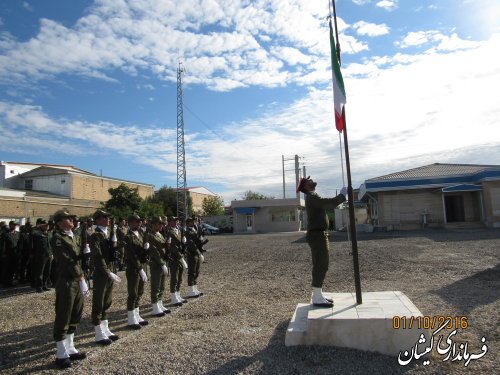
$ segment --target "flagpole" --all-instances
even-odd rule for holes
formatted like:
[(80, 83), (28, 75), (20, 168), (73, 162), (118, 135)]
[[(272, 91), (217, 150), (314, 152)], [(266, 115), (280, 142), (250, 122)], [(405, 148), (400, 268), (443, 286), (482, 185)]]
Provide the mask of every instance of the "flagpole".
[[(348, 183), (347, 192), (348, 190), (349, 215), (352, 252), (356, 295), (356, 300), (357, 304), (362, 304), (362, 299), (360, 275), (359, 268), (357, 239), (354, 206), (353, 192), (351, 174), (348, 142), (346, 118), (345, 113), (345, 105), (342, 109), (343, 128), (344, 138), (344, 146), (346, 161), (346, 168)], [(336, 49), (337, 56), (339, 63), (341, 62), (340, 55), (340, 46), (338, 36), (338, 32), (336, 16), (335, 0), (332, 0), (333, 7), (335, 31)]]

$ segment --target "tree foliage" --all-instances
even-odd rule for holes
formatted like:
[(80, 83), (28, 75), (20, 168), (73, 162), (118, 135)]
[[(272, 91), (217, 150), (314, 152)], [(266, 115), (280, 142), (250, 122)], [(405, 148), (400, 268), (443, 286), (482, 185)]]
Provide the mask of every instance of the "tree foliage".
[(131, 188), (126, 185), (122, 183), (118, 187), (107, 189), (111, 197), (104, 205), (104, 208), (109, 212), (116, 217), (127, 217), (134, 212), (137, 212), (141, 204), (142, 200), (138, 193), (138, 188)]
[(221, 196), (210, 196), (204, 198), (202, 204), (203, 214), (206, 216), (216, 216), (223, 215), (224, 213), (224, 202)]
[[(152, 199), (152, 202), (159, 204), (163, 207), (163, 212), (168, 216), (172, 215), (176, 215), (177, 211), (177, 193), (175, 189), (171, 187), (164, 185), (157, 191), (155, 195)], [(192, 199), (188, 193), (188, 216), (190, 216), (192, 212)]]
[(249, 190), (243, 194), (242, 199), (247, 200), (259, 200), (274, 199), (274, 196), (267, 196), (263, 194)]

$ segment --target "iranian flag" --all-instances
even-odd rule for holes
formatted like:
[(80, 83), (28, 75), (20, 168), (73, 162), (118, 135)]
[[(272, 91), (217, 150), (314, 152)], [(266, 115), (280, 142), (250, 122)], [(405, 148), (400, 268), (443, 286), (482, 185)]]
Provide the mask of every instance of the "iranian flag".
[(343, 114), (344, 110), (344, 106), (346, 102), (346, 97), (343, 79), (340, 69), (340, 65), (337, 57), (335, 45), (335, 40), (333, 32), (331, 17), (329, 22), (330, 34), (331, 57), (332, 65), (332, 73), (333, 89), (334, 97), (335, 119), (336, 129), (340, 132), (342, 132), (344, 128), (344, 118)]

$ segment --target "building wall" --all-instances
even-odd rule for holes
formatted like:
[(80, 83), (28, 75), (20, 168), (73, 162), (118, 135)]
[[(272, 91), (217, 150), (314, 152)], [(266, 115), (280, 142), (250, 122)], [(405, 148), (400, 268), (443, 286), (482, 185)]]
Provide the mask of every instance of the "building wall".
[(411, 190), (413, 191), (385, 192), (381, 192), (377, 194), (378, 200), (379, 225), (396, 226), (405, 229), (416, 229), (422, 227), (423, 213), (427, 213), (427, 222), (429, 227), (438, 227), (444, 225), (444, 210), (441, 192), (433, 192), (422, 190)]
[(44, 176), (39, 176), (32, 178), (27, 178), (21, 180), (22, 185), (17, 187), (20, 189), (26, 189), (26, 181), (31, 179), (32, 183), (32, 188), (28, 190), (46, 191), (55, 194), (66, 196), (70, 197), (70, 188), (71, 182), (69, 174), (60, 174), (56, 175)]
[[(286, 206), (284, 207), (266, 207), (256, 208), (255, 212), (253, 215), (253, 228), (251, 233), (284, 232), (300, 231), (300, 213), (296, 206)], [(234, 232), (237, 233), (248, 233), (246, 223), (246, 214), (238, 214), (235, 212), (233, 216)]]
[(487, 181), (483, 183), (483, 196), (485, 219), (485, 224), (489, 227), (500, 228), (500, 181)]
[(42, 218), (49, 219), (57, 210), (66, 209), (71, 213), (80, 216), (87, 216), (93, 214), (97, 208), (100, 208), (100, 202), (83, 201), (73, 200), (66, 198), (53, 198), (31, 197), (20, 198), (12, 197), (0, 197), (0, 216), (4, 217), (21, 218), (26, 218), (33, 222), (38, 218)]
[(89, 176), (73, 174), (71, 184), (71, 197), (74, 199), (79, 199), (94, 200), (102, 202), (107, 201), (110, 197), (108, 189), (115, 188), (124, 183), (131, 188), (138, 188), (138, 193), (141, 198), (146, 198), (153, 195), (154, 191), (153, 186), (142, 185), (105, 178), (97, 176)]
[(201, 213), (203, 210), (202, 206), (204, 198), (209, 197), (212, 195), (197, 193), (198, 192), (189, 191), (189, 196), (191, 197), (192, 201), (192, 208), (193, 212)]

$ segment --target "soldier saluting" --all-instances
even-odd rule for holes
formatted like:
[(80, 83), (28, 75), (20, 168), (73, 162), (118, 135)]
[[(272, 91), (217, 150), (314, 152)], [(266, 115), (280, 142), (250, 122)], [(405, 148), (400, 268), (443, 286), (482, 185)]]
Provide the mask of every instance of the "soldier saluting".
[(116, 243), (108, 232), (110, 221), (108, 213), (102, 210), (97, 210), (93, 216), (96, 228), (90, 237), (89, 242), (94, 273), (93, 274), (93, 291), (91, 319), (95, 330), (95, 341), (101, 345), (109, 345), (113, 341), (118, 340), (118, 336), (112, 333), (109, 329), (107, 315), (107, 310), (112, 306), (112, 296), (114, 284), (122, 281), (116, 274), (111, 271), (114, 256)]
[(322, 288), (324, 280), (329, 264), (329, 251), (328, 232), (329, 222), (326, 210), (335, 208), (346, 200), (346, 187), (342, 188), (339, 195), (333, 198), (321, 198), (315, 191), (316, 183), (308, 177), (306, 178), (301, 178), (297, 187), (297, 192), (301, 192), (305, 194), (305, 202), (307, 217), (307, 232), (306, 239), (311, 249), (313, 269), (312, 270), (312, 301), (313, 305), (321, 307), (333, 307), (333, 301), (324, 297), (322, 292)]
[(82, 316), (84, 303), (83, 298), (89, 296), (89, 290), (84, 278), (81, 264), (82, 256), (79, 244), (72, 231), (73, 225), (73, 215), (64, 210), (59, 210), (54, 215), (54, 221), (56, 226), (51, 241), (52, 250), (57, 261), (57, 280), (55, 286), (56, 295), (55, 308), (55, 318), (53, 336), (57, 346), (56, 361), (56, 365), (60, 368), (66, 368), (71, 367), (71, 360), (80, 360), (86, 358), (86, 354), (82, 352), (78, 352), (74, 345), (74, 334)]

